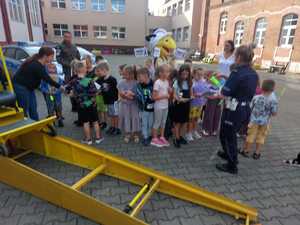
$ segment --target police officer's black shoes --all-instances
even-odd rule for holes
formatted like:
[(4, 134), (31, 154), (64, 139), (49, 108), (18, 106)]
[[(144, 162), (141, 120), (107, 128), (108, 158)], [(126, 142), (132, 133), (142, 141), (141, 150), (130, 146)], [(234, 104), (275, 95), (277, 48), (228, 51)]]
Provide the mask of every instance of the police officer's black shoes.
[(180, 144), (187, 145), (188, 143), (181, 135), (179, 140)]
[(181, 148), (181, 146), (180, 139), (178, 139), (174, 138), (173, 143), (176, 148)]
[(217, 154), (219, 157), (225, 160), (228, 160), (228, 158), (227, 154), (223, 151), (218, 151)]
[(237, 167), (233, 167), (228, 165), (229, 164), (216, 164), (216, 168), (220, 171), (229, 173), (234, 174), (238, 174), (238, 170)]

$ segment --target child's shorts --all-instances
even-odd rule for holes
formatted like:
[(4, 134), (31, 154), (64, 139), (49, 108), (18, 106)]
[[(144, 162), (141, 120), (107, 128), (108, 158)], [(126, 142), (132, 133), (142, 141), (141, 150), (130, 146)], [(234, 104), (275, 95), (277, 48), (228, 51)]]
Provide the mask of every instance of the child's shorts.
[(103, 96), (99, 95), (96, 96), (97, 111), (100, 112), (107, 112), (107, 108), (105, 104), (104, 103)]
[(262, 145), (265, 143), (265, 140), (269, 130), (269, 126), (267, 125), (261, 125), (253, 124), (249, 124), (248, 129), (246, 141), (247, 142), (251, 144), (255, 142)]
[(118, 101), (114, 102), (113, 104), (107, 105), (108, 115), (108, 116), (113, 117), (118, 116), (118, 107), (119, 109), (118, 105), (119, 107)]
[(81, 123), (85, 123), (89, 122), (91, 123), (95, 122), (98, 122), (98, 115), (97, 108), (93, 106), (90, 107), (85, 108), (81, 108), (81, 106), (78, 110), (79, 121), (83, 122)]
[(153, 127), (154, 129), (165, 128), (166, 123), (168, 115), (168, 108), (164, 109), (155, 109), (154, 112), (154, 122)]
[(190, 119), (199, 119), (201, 115), (202, 107), (203, 106), (200, 106), (196, 107), (191, 107), (190, 112)]

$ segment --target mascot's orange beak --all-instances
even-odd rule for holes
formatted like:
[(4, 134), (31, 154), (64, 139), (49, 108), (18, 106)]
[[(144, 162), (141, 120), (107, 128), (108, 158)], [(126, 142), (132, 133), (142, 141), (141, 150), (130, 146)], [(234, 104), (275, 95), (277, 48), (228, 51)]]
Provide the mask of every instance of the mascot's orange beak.
[(171, 35), (168, 35), (160, 40), (156, 46), (158, 48), (160, 48), (160, 58), (164, 59), (165, 60), (170, 56), (171, 56), (176, 48), (176, 43), (174, 39), (173, 39)]

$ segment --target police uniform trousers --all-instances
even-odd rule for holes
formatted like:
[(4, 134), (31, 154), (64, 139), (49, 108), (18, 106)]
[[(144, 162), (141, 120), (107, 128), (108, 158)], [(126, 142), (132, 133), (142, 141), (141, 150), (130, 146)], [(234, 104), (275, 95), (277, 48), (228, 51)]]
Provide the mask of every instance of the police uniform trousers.
[(224, 108), (221, 119), (220, 136), (220, 140), (223, 150), (226, 154), (227, 156), (228, 164), (231, 168), (235, 168), (237, 167), (238, 157), (238, 152), (237, 133), (246, 122), (249, 116), (250, 112), (250, 108), (249, 104), (242, 106), (240, 103), (235, 111), (231, 111), (230, 109), (226, 109)]

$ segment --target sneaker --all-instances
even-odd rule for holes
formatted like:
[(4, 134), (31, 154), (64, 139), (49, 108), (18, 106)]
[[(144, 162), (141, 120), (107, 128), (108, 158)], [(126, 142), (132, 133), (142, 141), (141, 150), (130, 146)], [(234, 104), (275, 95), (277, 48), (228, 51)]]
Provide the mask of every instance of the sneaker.
[(185, 136), (187, 141), (190, 142), (194, 141), (193, 137), (191, 133), (187, 133), (186, 136)]
[(163, 147), (164, 146), (162, 142), (161, 143), (160, 139), (156, 138), (153, 138), (150, 144), (153, 146), (158, 147)]
[(130, 136), (125, 136), (124, 141), (127, 145), (130, 141)]
[(163, 146), (168, 147), (170, 146), (170, 144), (166, 139), (165, 137), (160, 137), (160, 139), (159, 139), (163, 145)]
[(202, 132), (205, 137), (206, 135), (206, 137), (210, 136), (209, 133), (204, 130), (202, 131), (204, 132)]
[(176, 149), (177, 148), (181, 148), (180, 140), (175, 138), (173, 141), (173, 143)]
[(106, 129), (107, 125), (107, 123), (106, 122), (102, 122), (101, 124), (100, 122), (100, 127), (102, 130)]
[(217, 136), (217, 132), (213, 132), (212, 135), (213, 136)]
[(92, 145), (93, 144), (92, 140), (87, 140), (83, 139), (81, 142), (81, 143), (89, 145)]
[(187, 145), (189, 143), (181, 136), (179, 140), (180, 142), (180, 144)]
[(197, 140), (202, 138), (202, 135), (200, 134), (196, 131), (194, 131), (193, 134), (194, 139), (196, 139)]
[(102, 143), (104, 140), (104, 138), (102, 137), (100, 138), (95, 140), (95, 143), (98, 144)]

